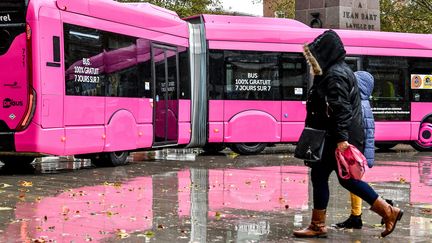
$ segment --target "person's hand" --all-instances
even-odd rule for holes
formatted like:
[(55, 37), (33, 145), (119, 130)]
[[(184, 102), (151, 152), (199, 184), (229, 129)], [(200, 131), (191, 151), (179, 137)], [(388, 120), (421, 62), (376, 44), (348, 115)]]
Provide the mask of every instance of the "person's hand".
[(341, 151), (342, 152), (346, 150), (348, 148), (349, 144), (347, 141), (343, 141), (338, 143), (337, 144), (337, 149)]

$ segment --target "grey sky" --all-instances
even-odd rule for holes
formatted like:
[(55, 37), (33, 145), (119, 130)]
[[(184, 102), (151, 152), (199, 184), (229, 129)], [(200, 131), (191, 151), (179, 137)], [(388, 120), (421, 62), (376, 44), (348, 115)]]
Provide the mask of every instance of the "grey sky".
[(262, 4), (254, 4), (253, 5), (252, 0), (221, 0), (222, 5), (225, 10), (235, 11), (237, 12), (246, 13), (258, 16), (262, 16), (263, 14), (263, 8)]

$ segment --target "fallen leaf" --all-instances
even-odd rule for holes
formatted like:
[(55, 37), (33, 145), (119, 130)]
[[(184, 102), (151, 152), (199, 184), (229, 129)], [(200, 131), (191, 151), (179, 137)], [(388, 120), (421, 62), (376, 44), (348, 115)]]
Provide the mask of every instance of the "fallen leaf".
[(0, 188), (4, 188), (11, 187), (13, 186), (5, 183), (0, 183)]
[(13, 210), (13, 208), (7, 207), (0, 207), (0, 211), (4, 211)]
[(29, 181), (21, 181), (20, 184), (20, 186), (27, 187), (32, 187), (33, 185), (33, 183)]
[(228, 157), (233, 159), (239, 156), (240, 155), (234, 152), (230, 152), (228, 155)]
[(114, 215), (119, 214), (114, 212), (108, 211), (106, 213), (108, 217), (112, 217)]
[(222, 215), (221, 214), (220, 212), (216, 212), (215, 215), (216, 220), (220, 220)]
[(42, 238), (32, 239), (32, 242), (34, 243), (43, 243), (47, 242), (44, 238), (40, 237)]
[(62, 215), (65, 216), (70, 212), (70, 210), (67, 206), (63, 206), (62, 209)]
[(156, 234), (152, 231), (145, 231), (144, 234), (145, 237), (150, 238), (154, 237), (155, 235)]
[(119, 228), (116, 232), (117, 237), (120, 239), (130, 238), (129, 237), (131, 236), (125, 231), (127, 230), (120, 229)]

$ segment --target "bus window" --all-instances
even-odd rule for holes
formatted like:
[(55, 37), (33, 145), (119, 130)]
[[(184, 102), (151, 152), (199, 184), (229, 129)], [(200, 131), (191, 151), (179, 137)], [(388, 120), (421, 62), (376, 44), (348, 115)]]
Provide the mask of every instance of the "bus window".
[(66, 78), (66, 95), (91, 96), (102, 96), (105, 94), (104, 87), (103, 64), (104, 58), (102, 36), (101, 31), (84, 27), (66, 24), (64, 26), (64, 38)]
[(105, 32), (104, 37), (106, 43), (104, 46), (105, 53), (104, 54), (104, 63), (105, 71), (107, 75), (106, 96), (117, 97), (138, 97), (138, 79), (137, 56), (136, 38), (123, 35)]
[[(432, 59), (420, 58), (409, 58), (409, 71), (411, 83), (412, 101), (417, 102), (432, 102)], [(418, 83), (413, 83), (415, 82), (415, 78), (419, 78)]]
[(225, 68), (226, 72), (225, 81), (225, 86), (226, 98), (232, 100), (276, 100), (280, 99), (279, 84), (279, 76), (278, 55), (274, 53), (242, 52), (226, 51), (225, 56)]
[(387, 121), (396, 120), (394, 121), (409, 120), (410, 118), (409, 81), (408, 63), (407, 58), (401, 57), (365, 57), (364, 64), (364, 68), (374, 76), (375, 82), (372, 101), (373, 112), (376, 120), (381, 121), (385, 120)]
[(209, 72), (208, 79), (209, 77), (208, 90), (208, 95), (209, 99), (213, 99), (220, 100), (224, 98), (224, 52), (217, 50), (209, 50), (209, 62), (208, 66)]
[(190, 75), (189, 54), (188, 49), (184, 47), (178, 47), (179, 57), (179, 75), (180, 73), (179, 79), (180, 85), (179, 83), (180, 89), (180, 99), (190, 99), (191, 97)]
[(361, 65), (361, 58), (357, 57), (347, 57), (346, 56), (345, 61), (350, 68), (351, 68), (353, 72), (360, 70), (362, 70)]
[(151, 44), (149, 40), (141, 39), (137, 39), (137, 47), (138, 77), (138, 87), (139, 85), (138, 95), (139, 97), (148, 98), (152, 98), (152, 91), (151, 86), (152, 88), (151, 63)]
[(280, 59), (280, 66), (281, 64), (280, 72), (281, 98), (284, 100), (303, 100), (306, 98), (308, 81), (309, 75), (307, 69), (306, 61), (302, 54), (281, 54)]
[(128, 97), (136, 98), (141, 97), (149, 98), (152, 97), (151, 84), (151, 64), (150, 41), (134, 37), (68, 24), (64, 24), (65, 38), (66, 88), (66, 95), (91, 96)]

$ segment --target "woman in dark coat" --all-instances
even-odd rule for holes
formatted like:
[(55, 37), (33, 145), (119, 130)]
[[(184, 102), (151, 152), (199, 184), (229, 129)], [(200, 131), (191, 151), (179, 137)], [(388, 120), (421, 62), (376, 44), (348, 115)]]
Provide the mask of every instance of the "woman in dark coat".
[[(360, 150), (364, 151), (364, 138), (362, 112), (358, 87), (356, 80), (352, 71), (344, 61), (346, 52), (339, 36), (331, 29), (318, 36), (312, 43), (304, 45), (304, 54), (314, 76), (313, 84), (308, 94), (306, 126), (327, 131), (322, 160), (311, 168), (311, 177), (313, 189), (313, 208), (311, 224), (306, 229), (294, 231), (295, 237), (326, 237), (327, 231), (325, 224), (327, 206), (329, 199), (329, 186), (328, 182), (330, 174), (337, 169), (337, 163), (335, 157), (335, 149), (344, 151), (350, 143)], [(393, 231), (397, 222), (403, 216), (403, 211), (390, 205), (384, 200), (366, 183), (360, 180), (350, 179), (341, 179), (336, 172), (341, 185), (371, 205), (371, 210), (383, 217), (385, 224), (385, 230), (380, 234), (383, 238)]]

